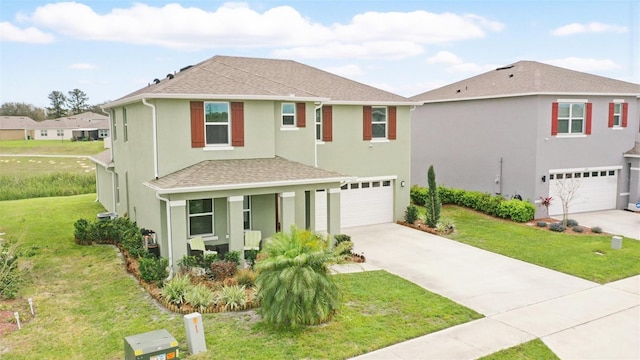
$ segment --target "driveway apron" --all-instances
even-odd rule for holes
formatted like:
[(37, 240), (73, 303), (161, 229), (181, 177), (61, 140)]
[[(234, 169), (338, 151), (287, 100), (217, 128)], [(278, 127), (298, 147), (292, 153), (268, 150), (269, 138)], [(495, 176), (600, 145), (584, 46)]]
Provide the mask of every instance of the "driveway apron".
[(639, 292), (640, 275), (603, 286), (596, 283), (520, 261), (396, 224), (382, 224), (370, 226), (345, 229), (345, 233), (351, 236), (355, 251), (364, 254), (368, 263), (411, 281), (424, 288), (484, 314), (486, 318), (470, 322), (362, 355), (357, 359), (474, 359), (540, 337), (561, 359), (609, 359), (640, 359), (640, 340)]

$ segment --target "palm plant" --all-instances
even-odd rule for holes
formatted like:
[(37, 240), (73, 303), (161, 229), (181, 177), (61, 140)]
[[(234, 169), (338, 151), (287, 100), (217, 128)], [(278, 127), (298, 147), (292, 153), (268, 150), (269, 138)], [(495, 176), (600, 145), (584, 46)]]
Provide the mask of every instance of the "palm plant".
[(302, 230), (292, 226), (290, 233), (281, 232), (276, 234), (266, 241), (263, 251), (264, 257), (256, 263), (256, 269), (260, 272), (255, 282), (259, 289), (258, 297), (262, 300), (262, 305), (259, 311), (265, 322), (279, 327), (294, 328), (304, 325), (312, 325), (329, 321), (339, 306), (340, 293), (329, 272), (328, 264), (337, 261), (334, 252), (329, 249), (328, 242), (310, 231)]

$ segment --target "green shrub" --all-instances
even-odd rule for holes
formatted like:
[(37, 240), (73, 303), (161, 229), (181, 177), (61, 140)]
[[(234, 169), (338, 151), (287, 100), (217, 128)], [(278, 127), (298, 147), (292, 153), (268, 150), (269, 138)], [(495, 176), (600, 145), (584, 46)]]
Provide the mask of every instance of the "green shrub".
[(240, 285), (244, 286), (248, 288), (254, 286), (257, 275), (258, 274), (254, 271), (250, 269), (239, 269), (236, 273), (235, 277), (237, 281), (238, 285)]
[(424, 206), (426, 199), (428, 191), (426, 188), (418, 186), (419, 185), (413, 185), (410, 189), (410, 197), (411, 201), (414, 205), (423, 206)]
[(166, 281), (161, 291), (162, 296), (165, 300), (178, 306), (182, 305), (185, 301), (185, 295), (192, 286), (190, 278), (188, 274), (182, 275), (178, 274), (168, 281)]
[(169, 264), (167, 258), (145, 257), (139, 259), (139, 267), (140, 275), (141, 279), (149, 283), (162, 284), (163, 280), (168, 276), (168, 272), (167, 268)]
[(577, 226), (577, 225), (572, 227), (572, 230), (577, 233), (581, 233), (585, 230), (580, 226)]
[(240, 264), (240, 252), (238, 251), (228, 251), (224, 256), (224, 260), (230, 262), (235, 262), (237, 265)]
[(217, 299), (218, 303), (224, 304), (224, 309), (234, 311), (240, 309), (246, 305), (246, 291), (245, 286), (241, 285), (234, 285), (230, 286), (225, 286), (219, 291), (217, 295)]
[(344, 241), (340, 243), (335, 247), (334, 251), (336, 255), (341, 257), (345, 257), (345, 258), (350, 255), (353, 249), (353, 242), (349, 241)]
[(598, 233), (596, 234), (602, 233), (602, 228), (598, 226), (594, 226), (596, 227), (592, 227), (591, 230), (594, 233)]
[(543, 221), (539, 221), (535, 224), (539, 227), (547, 227), (547, 223)]
[(250, 250), (246, 250), (244, 251), (245, 259), (246, 262), (252, 269), (255, 264), (259, 251), (254, 249)]
[(442, 234), (450, 232), (454, 230), (454, 226), (455, 226), (453, 219), (449, 218), (441, 218), (439, 222), (437, 223), (435, 228), (438, 233)]
[(195, 308), (201, 311), (209, 306), (214, 303), (215, 299), (213, 292), (209, 288), (204, 285), (200, 284), (195, 286), (190, 287), (186, 292), (184, 296), (185, 302), (189, 303)]
[(573, 227), (579, 225), (578, 221), (577, 221), (573, 219), (568, 219), (567, 222), (566, 226), (569, 227)]
[(5, 241), (0, 242), (0, 299), (14, 299), (18, 294), (21, 285), (24, 279), (25, 272), (18, 267), (18, 260), (20, 256), (19, 248), (16, 242), (14, 241), (5, 240)]
[(345, 241), (351, 241), (351, 237), (349, 235), (345, 234), (339, 234), (334, 236), (335, 241), (335, 245), (337, 245)]
[(556, 223), (552, 223), (549, 227), (549, 230), (557, 232), (564, 232), (566, 229), (566, 227), (559, 222), (554, 222)]
[(201, 262), (199, 258), (200, 257), (188, 255), (184, 255), (177, 263), (181, 270), (187, 270), (187, 271), (193, 268), (203, 267), (202, 266)]
[(89, 222), (85, 219), (80, 218), (74, 224), (74, 238), (77, 244), (86, 244), (90, 242), (89, 237), (90, 239), (90, 226)]
[(418, 209), (417, 207), (413, 205), (408, 205), (405, 211), (405, 221), (410, 224), (414, 224), (417, 219), (419, 214)]
[(535, 215), (536, 210), (534, 205), (529, 202), (515, 199), (501, 201), (497, 216), (504, 218), (510, 219), (517, 222), (526, 222), (533, 219)]

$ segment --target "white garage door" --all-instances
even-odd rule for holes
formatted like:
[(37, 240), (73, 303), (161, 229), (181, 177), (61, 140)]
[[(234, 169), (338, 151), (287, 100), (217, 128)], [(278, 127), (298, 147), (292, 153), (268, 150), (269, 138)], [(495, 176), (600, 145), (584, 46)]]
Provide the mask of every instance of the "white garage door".
[[(393, 220), (393, 180), (380, 180), (378, 181), (361, 181), (345, 184), (341, 189), (340, 197), (341, 209), (341, 227), (344, 228), (374, 224), (392, 222)], [(316, 205), (316, 231), (326, 231), (327, 224), (326, 209), (326, 191), (317, 191), (315, 203)]]
[(562, 211), (561, 192), (568, 192), (562, 188), (568, 189), (574, 186), (576, 187), (574, 200), (570, 201), (569, 213), (575, 213), (604, 210), (612, 209), (616, 208), (618, 173), (618, 169), (597, 169), (599, 170), (579, 171), (568, 171), (555, 173), (551, 170), (549, 189), (550, 196), (553, 197), (552, 203), (549, 209), (549, 215), (561, 215)]

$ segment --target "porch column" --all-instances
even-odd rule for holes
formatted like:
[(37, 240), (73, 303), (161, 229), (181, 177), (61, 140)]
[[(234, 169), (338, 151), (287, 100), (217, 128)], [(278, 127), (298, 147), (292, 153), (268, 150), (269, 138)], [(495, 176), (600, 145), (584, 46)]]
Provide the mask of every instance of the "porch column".
[(306, 204), (305, 191), (304, 190), (300, 191), (295, 191), (295, 222), (297, 227), (301, 229), (306, 229)]
[(341, 230), (340, 216), (340, 188), (332, 188), (328, 189), (327, 200), (327, 231), (331, 236), (335, 235), (340, 234)]
[(280, 194), (281, 202), (281, 231), (288, 232), (291, 226), (295, 224), (296, 217), (295, 210), (295, 200), (296, 196), (295, 192), (284, 192)]
[(228, 198), (228, 207), (227, 212), (229, 228), (228, 230), (229, 236), (229, 251), (240, 251), (241, 263), (244, 258), (243, 250), (244, 246), (244, 236), (243, 213), (243, 196), (232, 196)]
[[(168, 229), (171, 233), (171, 249), (162, 249), (162, 244), (160, 249), (162, 254), (167, 254), (171, 251), (171, 256), (172, 264), (169, 265), (176, 269), (177, 269), (177, 263), (186, 255), (188, 255), (187, 240), (187, 226), (186, 221), (187, 217), (186, 200), (174, 200), (169, 202), (169, 224)], [(160, 204), (164, 206), (164, 202)]]

